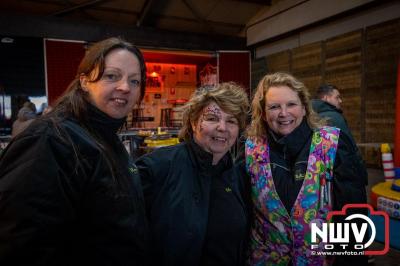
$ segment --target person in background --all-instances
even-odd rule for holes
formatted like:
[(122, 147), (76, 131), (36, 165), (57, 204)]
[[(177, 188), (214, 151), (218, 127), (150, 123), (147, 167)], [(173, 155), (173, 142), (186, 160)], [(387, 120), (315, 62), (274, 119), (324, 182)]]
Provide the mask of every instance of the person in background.
[(237, 179), (232, 173), (232, 161), (230, 150), (236, 141), (240, 130), (244, 128), (249, 105), (246, 93), (243, 88), (233, 83), (222, 83), (212, 87), (200, 87), (185, 106), (183, 117), (183, 126), (180, 132), (180, 137), (185, 141), (175, 146), (161, 148), (139, 158), (136, 162), (141, 176), (144, 192), (146, 208), (149, 219), (153, 251), (153, 265), (192, 265), (244, 265), (248, 224), (248, 219), (244, 199), (242, 181)]
[(35, 104), (31, 102), (28, 101), (23, 104), (23, 106), (18, 112), (17, 118), (14, 122), (12, 126), (12, 134), (11, 132), (12, 137), (14, 137), (26, 129), (34, 120), (37, 117)]
[[(310, 224), (326, 222), (328, 212), (332, 210), (341, 210), (344, 205), (350, 203), (366, 203), (365, 181), (360, 175), (362, 167), (349, 137), (337, 128), (323, 126), (323, 122), (313, 111), (309, 102), (309, 94), (304, 84), (291, 75), (284, 73), (273, 73), (263, 77), (259, 83), (252, 104), (252, 119), (245, 146), (245, 166), (242, 167), (251, 178), (254, 220), (250, 236), (250, 257), (248, 263), (254, 265), (324, 265), (333, 262), (321, 255), (316, 256), (311, 249), (311, 233)], [(362, 265), (366, 264), (366, 256), (338, 257), (333, 258), (336, 265), (345, 265), (351, 261)]]
[(52, 112), (35, 120), (26, 130), (14, 138), (0, 157), (0, 265), (146, 265), (148, 260), (148, 225), (146, 219), (141, 185), (137, 169), (129, 157), (116, 132), (123, 124), (127, 115), (136, 103), (140, 102), (144, 94), (146, 75), (145, 63), (141, 52), (131, 44), (118, 38), (110, 38), (92, 45), (87, 52), (79, 65), (76, 77), (55, 105)]
[(48, 113), (52, 110), (52, 107), (45, 102), (41, 104), (40, 108), (40, 112), (38, 112), (38, 116), (47, 114)]
[(328, 125), (336, 127), (340, 129), (343, 136), (345, 133), (350, 140), (350, 142), (352, 149), (356, 150), (361, 164), (365, 166), (361, 169), (360, 174), (365, 180), (365, 183), (368, 184), (368, 175), (366, 167), (361, 155), (361, 153), (358, 148), (355, 140), (349, 128), (346, 120), (343, 115), (343, 112), (341, 108), (342, 99), (339, 91), (337, 87), (329, 84), (325, 84), (318, 87), (315, 98), (311, 101), (313, 110), (322, 118), (327, 121)]
[(342, 132), (345, 132), (354, 142), (354, 139), (349, 129), (346, 121), (343, 115), (343, 112), (341, 108), (342, 99), (339, 91), (337, 87), (333, 85), (328, 84), (318, 87), (315, 98), (311, 101), (313, 110), (320, 116), (326, 119), (328, 124), (335, 127), (340, 128)]

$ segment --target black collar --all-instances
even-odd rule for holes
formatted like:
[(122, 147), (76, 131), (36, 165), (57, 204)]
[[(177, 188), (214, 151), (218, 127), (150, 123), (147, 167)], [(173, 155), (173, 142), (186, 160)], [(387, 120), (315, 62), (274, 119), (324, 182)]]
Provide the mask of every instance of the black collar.
[(212, 165), (213, 159), (213, 155), (205, 150), (195, 142), (192, 138), (189, 142), (188, 140), (188, 145), (189, 149), (193, 155), (195, 163), (201, 172), (207, 172), (211, 174), (211, 175), (215, 175), (212, 173), (219, 173), (228, 168), (232, 166), (232, 160), (230, 156), (230, 152), (227, 152), (221, 159), (218, 163), (217, 165)]
[(334, 105), (333, 105), (326, 101), (318, 99), (314, 99), (313, 101), (312, 99), (312, 104), (314, 111), (318, 112), (317, 113), (329, 111), (334, 111), (342, 114), (344, 112), (340, 109), (339, 109)]
[(98, 134), (106, 136), (115, 135), (118, 131), (123, 125), (125, 123), (126, 117), (118, 119), (113, 118), (109, 116), (90, 103), (88, 103), (87, 114), (87, 119), (88, 125), (92, 130)]
[(295, 159), (304, 146), (309, 140), (312, 134), (312, 130), (309, 126), (305, 117), (300, 125), (296, 128), (289, 134), (285, 136), (280, 136), (275, 133), (271, 130), (268, 130), (268, 141), (271, 147), (280, 152), (283, 153), (285, 159), (291, 159), (291, 158)]

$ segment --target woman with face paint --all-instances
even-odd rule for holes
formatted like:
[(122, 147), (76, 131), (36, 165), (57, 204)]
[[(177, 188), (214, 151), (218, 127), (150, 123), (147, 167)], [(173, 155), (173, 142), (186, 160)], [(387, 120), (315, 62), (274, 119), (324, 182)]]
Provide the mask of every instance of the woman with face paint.
[[(332, 210), (341, 210), (346, 203), (366, 203), (366, 194), (363, 174), (364, 170), (357, 153), (346, 134), (342, 135), (337, 128), (323, 126), (324, 122), (310, 109), (309, 94), (304, 84), (291, 75), (284, 73), (267, 74), (259, 83), (252, 104), (252, 121), (248, 131), (248, 138), (245, 145), (245, 159), (241, 168), (247, 170), (247, 174), (251, 179), (254, 217), (250, 237), (250, 252), (249, 265), (327, 265), (333, 262), (321, 255), (314, 255), (321, 250), (322, 245), (311, 243), (311, 223), (320, 224), (327, 221), (327, 213)], [(335, 265), (367, 264), (366, 256), (349, 256), (350, 257), (335, 257)], [(355, 213), (361, 210), (353, 210), (346, 214)], [(333, 221), (342, 221), (342, 217), (337, 220)]]
[(65, 93), (58, 101), (51, 112), (37, 119), (10, 143), (0, 158), (0, 265), (145, 265), (148, 260), (148, 229), (140, 181), (137, 169), (130, 159), (116, 132), (124, 123), (127, 115), (136, 103), (140, 102), (144, 94), (146, 70), (142, 54), (135, 46), (118, 38), (110, 38), (95, 44), (90, 47), (80, 64), (76, 76)]
[(242, 88), (232, 83), (223, 83), (213, 87), (199, 88), (184, 108), (183, 125), (179, 136), (185, 141), (177, 146), (161, 148), (140, 158), (136, 162), (143, 183), (146, 208), (151, 230), (153, 254), (153, 265), (243, 265), (245, 258), (245, 242), (247, 234), (247, 219), (243, 196), (243, 187), (240, 181), (231, 174), (232, 162), (230, 150), (237, 140), (240, 130), (244, 128), (249, 105), (246, 94)]

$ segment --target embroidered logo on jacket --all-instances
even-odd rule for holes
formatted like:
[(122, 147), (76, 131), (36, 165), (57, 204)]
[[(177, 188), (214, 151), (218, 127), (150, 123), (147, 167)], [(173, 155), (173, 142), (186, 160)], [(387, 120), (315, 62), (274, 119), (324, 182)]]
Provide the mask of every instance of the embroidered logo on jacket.
[(134, 174), (138, 172), (137, 168), (129, 167), (128, 169), (130, 173)]

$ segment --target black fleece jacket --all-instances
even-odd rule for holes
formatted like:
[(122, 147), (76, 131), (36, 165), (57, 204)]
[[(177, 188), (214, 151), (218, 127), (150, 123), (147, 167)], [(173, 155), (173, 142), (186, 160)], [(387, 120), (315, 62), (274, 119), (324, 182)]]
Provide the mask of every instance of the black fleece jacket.
[[(139, 158), (136, 162), (141, 176), (152, 238), (153, 265), (190, 266), (203, 265), (229, 265), (243, 265), (245, 257), (246, 229), (247, 225), (246, 207), (244, 203), (242, 194), (244, 190), (238, 176), (231, 173), (232, 162), (230, 154), (226, 154), (217, 166), (212, 166), (212, 155), (201, 150), (195, 142), (191, 141), (179, 144), (175, 146), (161, 148)], [(220, 233), (230, 228), (232, 220), (236, 221), (238, 230), (225, 235)], [(222, 203), (224, 202), (229, 202), (226, 206)]]
[[(148, 258), (148, 230), (140, 181), (136, 167), (130, 160), (126, 151), (115, 133), (123, 123), (125, 119), (112, 119), (90, 104), (88, 124), (109, 146), (109, 156), (114, 159), (116, 166), (114, 177), (106, 160), (106, 156), (93, 139), (74, 117), (67, 114), (56, 129), (48, 118), (37, 120), (11, 142), (0, 158), (0, 265), (146, 265)], [(61, 133), (75, 144), (75, 149), (64, 139), (59, 137)]]

